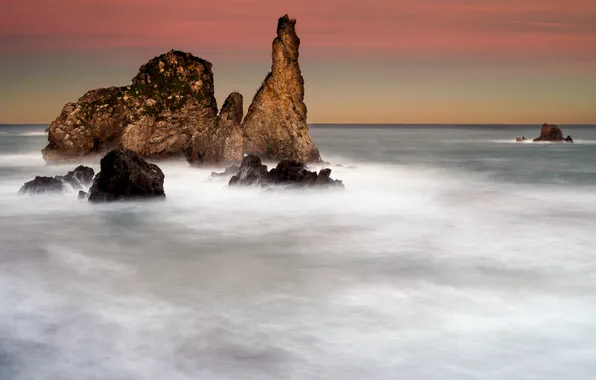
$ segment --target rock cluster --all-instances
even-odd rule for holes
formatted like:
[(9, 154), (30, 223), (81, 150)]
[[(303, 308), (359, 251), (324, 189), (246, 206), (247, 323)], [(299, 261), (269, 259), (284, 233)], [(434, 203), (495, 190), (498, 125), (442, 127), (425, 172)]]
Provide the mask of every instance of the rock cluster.
[(89, 91), (74, 103), (66, 104), (58, 118), (52, 122), (48, 129), (49, 144), (42, 151), (45, 160), (49, 162), (73, 160), (86, 155), (103, 154), (115, 148), (135, 151), (142, 157), (158, 158), (184, 156), (193, 165), (201, 166), (241, 161), (244, 153), (249, 153), (272, 160), (288, 159), (303, 162), (320, 162), (320, 155), (310, 136), (306, 121), (307, 109), (304, 103), (304, 82), (298, 62), (300, 40), (295, 31), (296, 21), (285, 15), (278, 20), (277, 35), (273, 42), (271, 71), (256, 94), (243, 121), (243, 99), (239, 93), (231, 93), (218, 113), (214, 92), (212, 64), (191, 54), (172, 50), (151, 60), (141, 67), (129, 86), (102, 88)]
[(313, 171), (309, 171), (304, 163), (293, 160), (283, 160), (277, 164), (277, 166), (268, 172), (266, 165), (262, 164), (261, 160), (258, 156), (252, 155), (247, 155), (243, 160), (238, 171), (229, 181), (229, 186), (235, 186), (242, 185), (249, 186), (253, 185), (268, 186), (279, 186), (285, 188), (324, 187), (328, 188), (333, 187), (344, 188), (342, 181), (330, 179), (331, 169), (321, 169), (318, 174)]
[(89, 192), (88, 200), (95, 203), (128, 199), (132, 199), (161, 197), (165, 197), (165, 193), (163, 188), (164, 178), (164, 174), (158, 166), (147, 162), (136, 152), (126, 149), (118, 149), (110, 152), (101, 159), (101, 169), (95, 178)]
[(62, 176), (49, 177), (45, 176), (36, 176), (35, 179), (24, 184), (19, 191), (19, 194), (36, 194), (59, 193), (67, 190), (66, 185), (68, 185), (75, 190), (77, 190), (88, 187), (92, 182), (94, 176), (94, 172), (92, 168), (80, 165), (73, 170)]
[(568, 137), (564, 139), (562, 130), (556, 125), (550, 125), (546, 123), (541, 126), (541, 132), (539, 137), (532, 141), (539, 142), (543, 141), (556, 142), (573, 142), (571, 136), (566, 136)]

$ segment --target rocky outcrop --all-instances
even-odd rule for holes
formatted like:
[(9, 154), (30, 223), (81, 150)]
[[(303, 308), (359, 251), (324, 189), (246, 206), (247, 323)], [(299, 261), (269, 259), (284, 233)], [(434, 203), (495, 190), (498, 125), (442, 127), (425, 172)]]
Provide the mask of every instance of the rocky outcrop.
[(243, 156), (243, 132), (242, 128), (243, 106), (243, 97), (238, 93), (234, 92), (227, 97), (218, 116), (213, 124), (196, 132), (192, 138), (192, 149), (187, 159), (191, 165), (199, 166), (208, 165), (215, 165), (223, 163), (240, 162)]
[(74, 190), (82, 189), (83, 187), (88, 188), (92, 183), (94, 176), (94, 171), (92, 168), (81, 165), (72, 170), (68, 172), (65, 176), (60, 176), (54, 177), (69, 184)]
[(101, 159), (101, 170), (94, 179), (93, 184), (89, 191), (88, 201), (93, 203), (130, 199), (149, 198), (156, 197), (165, 197), (163, 186), (164, 180), (164, 174), (158, 166), (147, 162), (137, 153), (131, 150), (125, 149), (118, 149), (110, 152)]
[(64, 183), (59, 179), (53, 177), (41, 176), (36, 176), (33, 180), (26, 183), (20, 188), (19, 193), (23, 195), (27, 194), (28, 195), (41, 194), (60, 193), (66, 190)]
[(572, 140), (571, 136), (568, 135), (565, 139), (565, 142), (573, 143), (573, 138)]
[(77, 190), (84, 188), (88, 188), (90, 186), (94, 176), (94, 171), (92, 168), (80, 165), (73, 170), (62, 176), (47, 177), (43, 176), (36, 176), (35, 179), (24, 184), (19, 191), (19, 194), (34, 194), (55, 193), (59, 193), (67, 190), (66, 184), (72, 188), (72, 189)]
[(305, 164), (294, 160), (283, 160), (277, 164), (275, 168), (268, 172), (266, 165), (263, 165), (259, 157), (254, 155), (247, 155), (243, 160), (238, 172), (229, 180), (229, 186), (248, 185), (258, 185), (266, 187), (271, 185), (286, 188), (317, 187), (344, 187), (342, 181), (330, 179), (331, 169), (323, 169), (317, 174), (316, 172), (307, 170)]
[(219, 173), (215, 172), (211, 173), (210, 177), (214, 178), (223, 177), (229, 177), (237, 173), (240, 167), (237, 165), (231, 165), (231, 166), (225, 169), (224, 172)]
[(532, 141), (538, 142), (542, 141), (557, 142), (561, 142), (566, 141), (571, 142), (573, 141), (569, 135), (567, 140), (563, 137), (563, 133), (561, 129), (556, 125), (551, 125), (544, 123), (541, 128), (541, 132), (539, 137)]
[(244, 137), (244, 152), (277, 161), (287, 159), (291, 159), (303, 162), (320, 162), (320, 155), (309, 134), (307, 123), (307, 108), (304, 102), (304, 82), (298, 62), (300, 40), (295, 31), (296, 20), (291, 19), (286, 15), (278, 19), (277, 36), (273, 41), (272, 64), (271, 71), (256, 94), (243, 121)]
[(75, 103), (69, 103), (65, 105), (59, 117), (50, 124), (48, 136), (49, 145), (42, 151), (45, 161), (63, 161), (91, 154), (104, 153), (115, 148), (123, 148), (133, 150), (145, 157), (166, 157), (184, 155), (190, 149), (192, 136), (198, 131), (211, 127), (215, 120), (217, 112), (211, 63), (187, 53), (172, 50), (167, 53), (152, 59), (140, 68), (139, 72), (128, 86), (103, 88), (89, 91)]

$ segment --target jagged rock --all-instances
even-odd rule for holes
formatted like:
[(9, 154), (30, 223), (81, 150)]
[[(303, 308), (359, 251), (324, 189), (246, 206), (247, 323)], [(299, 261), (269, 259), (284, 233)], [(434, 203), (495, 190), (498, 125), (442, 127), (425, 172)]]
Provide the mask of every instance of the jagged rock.
[(94, 203), (127, 199), (132, 199), (158, 197), (165, 197), (163, 186), (164, 178), (164, 174), (158, 166), (147, 162), (137, 153), (131, 150), (125, 149), (118, 149), (110, 152), (101, 159), (101, 170), (94, 179), (93, 184), (89, 192), (89, 201)]
[(29, 195), (36, 194), (59, 193), (65, 191), (65, 185), (60, 179), (52, 177), (40, 176), (36, 176), (35, 179), (24, 184), (19, 190), (19, 194), (27, 194)]
[(565, 141), (562, 130), (556, 125), (550, 125), (546, 123), (541, 126), (541, 132), (539, 137), (533, 140), (534, 142), (543, 141), (560, 142)]
[(573, 143), (573, 140), (569, 134), (565, 139), (566, 142)]
[(256, 94), (243, 122), (244, 136), (244, 153), (256, 155), (267, 159), (276, 160), (290, 159), (302, 162), (320, 162), (320, 155), (311, 138), (306, 120), (307, 114), (307, 108), (304, 102), (304, 82), (298, 62), (300, 40), (296, 34), (295, 29), (296, 20), (291, 19), (286, 15), (278, 19), (277, 36), (273, 41), (272, 62), (271, 71)]
[(92, 183), (94, 175), (94, 171), (92, 168), (80, 165), (73, 170), (68, 172), (65, 176), (56, 176), (55, 178), (63, 181), (71, 186), (74, 190), (80, 189), (84, 187), (89, 187)]
[(81, 156), (106, 152), (115, 148), (124, 148), (133, 150), (145, 157), (165, 157), (183, 155), (191, 148), (191, 137), (198, 131), (209, 127), (214, 123), (217, 113), (212, 70), (212, 64), (188, 53), (172, 50), (167, 53), (152, 59), (146, 64), (142, 66), (130, 85), (122, 87), (113, 87), (90, 90), (75, 103), (69, 103), (65, 105), (59, 117), (50, 124), (48, 136), (49, 145), (42, 151), (45, 160), (49, 162), (71, 160)]
[(244, 158), (237, 174), (233, 176), (229, 182), (229, 186), (242, 185), (259, 185), (264, 186), (275, 185), (285, 187), (344, 187), (342, 181), (330, 179), (331, 169), (323, 169), (318, 173), (307, 170), (305, 164), (294, 160), (283, 160), (277, 164), (275, 168), (267, 173), (267, 166), (263, 165), (259, 157), (253, 155), (249, 155)]
[(240, 167), (236, 165), (233, 165), (225, 169), (225, 171), (221, 173), (213, 172), (211, 173), (210, 177), (226, 177), (231, 176), (237, 173)]
[(88, 197), (88, 193), (87, 193), (83, 191), (79, 191), (78, 195), (78, 199), (86, 199)]
[(268, 173), (267, 170), (267, 166), (262, 164), (261, 160), (258, 156), (252, 155), (246, 155), (243, 159), (237, 173), (230, 179), (229, 184), (230, 186), (235, 185), (247, 185), (264, 184), (268, 182), (267, 177)]
[(213, 165), (230, 162), (238, 162), (242, 160), (243, 152), (243, 132), (242, 128), (243, 106), (243, 97), (238, 93), (234, 92), (227, 97), (218, 116), (212, 125), (195, 133), (192, 138), (192, 150), (187, 158), (190, 164), (196, 166)]

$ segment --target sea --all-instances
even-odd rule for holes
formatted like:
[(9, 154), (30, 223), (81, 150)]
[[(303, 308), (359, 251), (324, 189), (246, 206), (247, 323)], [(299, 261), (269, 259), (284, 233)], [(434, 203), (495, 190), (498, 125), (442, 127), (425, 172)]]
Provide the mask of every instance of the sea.
[(468, 380), (596, 380), (596, 126), (562, 126), (565, 135), (572, 135), (575, 144), (515, 142), (515, 136), (538, 137), (540, 125), (310, 125), (311, 134), (333, 176), (346, 184), (343, 191), (263, 191), (256, 188), (228, 189), (225, 180), (209, 179), (212, 169), (191, 168), (184, 162), (159, 162), (165, 174), (166, 201), (93, 204), (78, 199), (75, 189), (60, 195), (21, 196), (16, 193), (23, 184), (38, 175), (63, 175), (77, 164), (46, 166), (39, 151), (47, 144), (46, 125), (0, 125), (0, 380), (76, 379), (119, 380), (275, 379)]

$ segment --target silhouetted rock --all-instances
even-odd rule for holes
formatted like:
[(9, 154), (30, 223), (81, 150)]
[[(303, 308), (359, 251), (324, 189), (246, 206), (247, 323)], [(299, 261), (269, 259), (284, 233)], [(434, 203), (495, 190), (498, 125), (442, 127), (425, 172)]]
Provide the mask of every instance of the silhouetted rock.
[(101, 159), (101, 170), (94, 179), (93, 184), (89, 192), (89, 202), (102, 202), (129, 199), (160, 197), (165, 197), (163, 186), (164, 178), (164, 174), (158, 166), (147, 162), (137, 153), (133, 151), (125, 149), (118, 149), (110, 152)]
[(191, 148), (191, 137), (198, 131), (208, 128), (214, 123), (217, 113), (212, 70), (212, 64), (188, 53), (172, 50), (167, 53), (152, 59), (140, 68), (139, 72), (132, 80), (132, 84), (124, 87), (113, 87), (90, 90), (75, 103), (69, 103), (65, 105), (60, 116), (50, 124), (48, 137), (49, 145), (42, 151), (45, 161), (57, 161), (72, 160), (85, 155), (103, 153), (115, 148), (124, 148), (133, 150), (145, 157), (159, 157), (182, 156)]
[(40, 176), (36, 176), (33, 180), (26, 183), (19, 189), (19, 194), (26, 194), (31, 195), (36, 194), (59, 193), (65, 191), (65, 186), (63, 182), (59, 179), (52, 177)]
[(573, 143), (573, 138), (572, 140), (571, 136), (568, 135), (565, 140), (566, 142)]
[(300, 40), (296, 34), (295, 29), (296, 20), (291, 19), (286, 15), (278, 19), (277, 36), (273, 41), (272, 62), (272, 69), (257, 92), (243, 122), (244, 136), (244, 153), (256, 155), (267, 159), (276, 160), (290, 159), (302, 162), (319, 162), (321, 157), (310, 136), (307, 121), (307, 108), (304, 102), (304, 82), (298, 62)]
[(212, 125), (195, 133), (192, 138), (192, 150), (187, 158), (190, 164), (196, 166), (213, 165), (232, 162), (241, 162), (243, 155), (243, 132), (242, 128), (243, 108), (243, 97), (238, 93), (234, 92), (228, 96), (223, 105), (220, 113)]
[(277, 164), (275, 168), (267, 173), (267, 166), (263, 165), (259, 157), (253, 155), (249, 155), (244, 158), (237, 174), (231, 178), (229, 185), (259, 185), (264, 186), (273, 185), (283, 187), (344, 187), (342, 181), (330, 179), (331, 169), (323, 169), (318, 173), (307, 170), (305, 164), (294, 160), (283, 160)]
[(541, 141), (560, 142), (565, 141), (565, 138), (563, 137), (563, 133), (559, 127), (555, 125), (551, 125), (544, 123), (541, 128), (541, 132), (539, 137), (533, 140), (533, 141), (537, 142)]
[(264, 184), (268, 182), (267, 177), (267, 166), (262, 164), (261, 160), (258, 156), (252, 155), (246, 155), (243, 159), (238, 172), (230, 179), (229, 184), (230, 186), (235, 185), (247, 185)]
[(74, 190), (80, 189), (84, 187), (88, 188), (92, 183), (94, 175), (94, 171), (92, 168), (80, 165), (73, 170), (68, 172), (65, 176), (56, 176), (55, 178), (63, 181), (71, 186)]
[(226, 177), (231, 176), (237, 173), (240, 167), (236, 165), (233, 165), (225, 169), (225, 171), (221, 173), (213, 172), (212, 172), (210, 176), (213, 177)]

